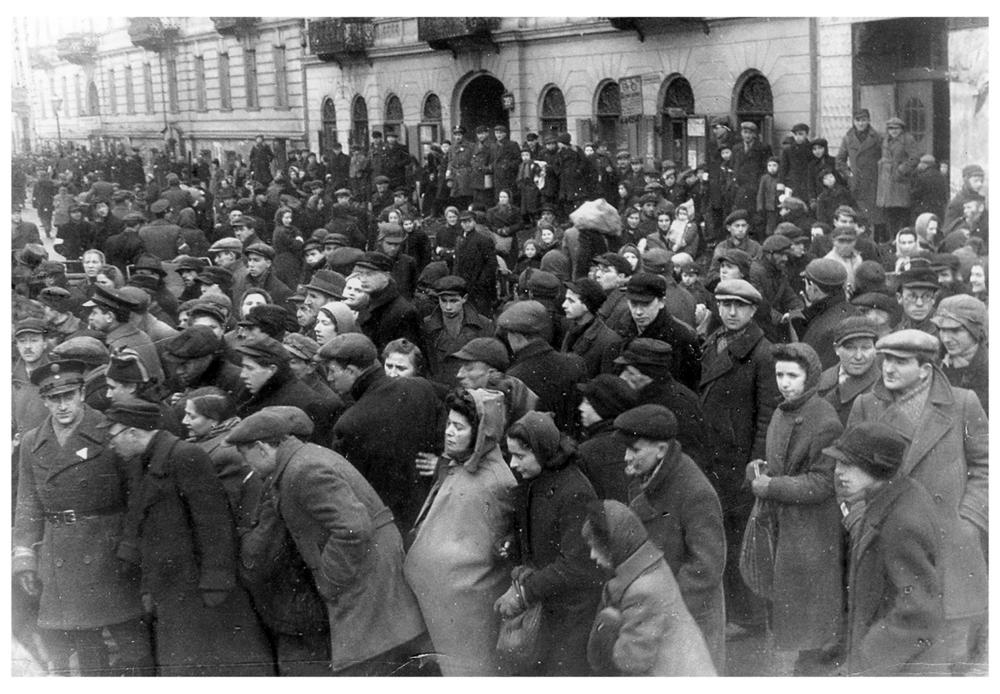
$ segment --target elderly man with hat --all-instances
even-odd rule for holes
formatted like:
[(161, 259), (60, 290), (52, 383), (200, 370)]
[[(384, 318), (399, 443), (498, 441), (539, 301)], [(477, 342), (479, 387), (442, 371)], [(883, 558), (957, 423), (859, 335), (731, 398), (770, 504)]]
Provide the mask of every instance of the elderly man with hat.
[(214, 242), (208, 249), (208, 254), (214, 266), (227, 269), (233, 275), (233, 285), (245, 282), (245, 278), (248, 271), (247, 266), (243, 259), (244, 247), (239, 238), (233, 237), (225, 237)]
[(749, 237), (751, 218), (746, 209), (735, 209), (725, 219), (725, 226), (728, 233), (727, 238), (717, 244), (713, 251), (708, 278), (709, 284), (719, 276), (719, 267), (723, 254), (730, 250), (737, 250), (747, 253), (752, 259), (759, 258), (762, 252), (761, 244)]
[(12, 384), (12, 420), (16, 440), (25, 432), (39, 425), (48, 413), (35, 385), (31, 381), (32, 374), (49, 362), (46, 336), (51, 330), (45, 320), (37, 318), (25, 318), (14, 324), (14, 342), (18, 357), (14, 363), (11, 374)]
[(170, 203), (165, 199), (159, 199), (152, 203), (149, 208), (153, 219), (139, 229), (139, 235), (147, 252), (161, 259), (171, 259), (177, 255), (182, 241), (180, 227), (165, 217), (170, 209)]
[(754, 498), (744, 484), (744, 469), (750, 460), (765, 457), (766, 433), (774, 410), (780, 399), (774, 374), (773, 346), (753, 319), (762, 298), (759, 291), (745, 280), (721, 280), (714, 291), (722, 326), (707, 338), (702, 354), (699, 394), (709, 448), (708, 476), (718, 492), (723, 509), (728, 551), (725, 580), (728, 630), (738, 637), (764, 628), (765, 604), (747, 589), (738, 570), (740, 544)]
[(842, 320), (836, 327), (833, 338), (835, 352), (840, 362), (822, 371), (817, 386), (818, 394), (832, 404), (842, 424), (846, 423), (854, 402), (859, 396), (870, 391), (881, 378), (881, 361), (876, 355), (875, 343), (886, 332), (873, 320), (864, 316), (850, 316)]
[(951, 385), (939, 367), (940, 341), (921, 330), (907, 329), (885, 335), (875, 345), (882, 358), (882, 382), (855, 401), (847, 426), (876, 422), (891, 426), (910, 443), (895, 477), (911, 477), (928, 490), (944, 522), (940, 563), (944, 570), (944, 632), (934, 644), (938, 663), (952, 664), (956, 671), (965, 664), (985, 661), (985, 621), (987, 613), (987, 569), (985, 554), (988, 537), (988, 419), (975, 392)]
[(803, 273), (805, 287), (804, 294), (807, 306), (800, 312), (792, 315), (792, 326), (801, 341), (810, 345), (819, 355), (822, 367), (826, 369), (838, 363), (838, 359), (833, 347), (833, 336), (837, 326), (844, 318), (860, 314), (860, 309), (847, 302), (844, 285), (847, 281), (847, 272), (843, 264), (830, 258), (818, 258), (810, 262)]
[(625, 473), (629, 478), (629, 506), (642, 522), (649, 534), (649, 539), (661, 550), (676, 579), (686, 606), (702, 632), (716, 668), (721, 673), (725, 671), (725, 610), (723, 579), (726, 556), (726, 539), (723, 527), (723, 515), (718, 496), (702, 470), (690, 456), (677, 437), (682, 428), (671, 409), (655, 404), (645, 404), (616, 416), (613, 426), (619, 438), (627, 446), (623, 460)]
[[(55, 361), (31, 374), (49, 413), (41, 424), (24, 435), (19, 451), (12, 568), (19, 587), (30, 596), (39, 598), (38, 621), (54, 674), (70, 675), (70, 657), (75, 652), (81, 674), (110, 676), (153, 675), (153, 659), (148, 626), (143, 622), (138, 571), (115, 558), (128, 536), (124, 524), (127, 501), (126, 481), (119, 462), (111, 449), (104, 416), (84, 403), (84, 364), (74, 361)], [(101, 632), (108, 629), (119, 649), (115, 666), (110, 665), (108, 648)]]
[(868, 109), (859, 109), (853, 113), (853, 126), (847, 131), (842, 140), (835, 159), (835, 165), (842, 178), (848, 182), (851, 194), (857, 204), (859, 211), (870, 218), (875, 209), (879, 162), (882, 151), (882, 135), (872, 129), (870, 123), (870, 114)]
[(968, 389), (976, 393), (988, 416), (989, 388), (988, 326), (988, 308), (982, 301), (964, 293), (942, 299), (931, 320), (938, 328), (938, 337), (946, 350), (941, 369), (952, 385)]
[(980, 164), (968, 164), (962, 170), (963, 185), (959, 191), (948, 203), (941, 225), (941, 229), (948, 229), (954, 222), (962, 217), (964, 204), (972, 199), (986, 204), (986, 200), (981, 191), (985, 181), (985, 170)]
[[(273, 630), (279, 674), (296, 675), (334, 673), (341, 676), (388, 675), (406, 664), (409, 657), (423, 651), (416, 640), (426, 632), (416, 599), (404, 579), (402, 569), (404, 556), (401, 535), (393, 523), (393, 514), (354, 462), (328, 449), (304, 442), (294, 434), (293, 419), (270, 406), (240, 422), (226, 438), (264, 480), (265, 493), (258, 511), (261, 521), (242, 538), (241, 560), (258, 578), (271, 577), (268, 612), (279, 625), (302, 620), (306, 616), (294, 610), (304, 597), (294, 586), (305, 581), (317, 586), (309, 606), (322, 609), (329, 628), (288, 633), (285, 629)], [(278, 558), (267, 551), (273, 541), (266, 534), (274, 526), (277, 519), (293, 540), (285, 549), (294, 556)]]
[(630, 319), (620, 331), (626, 344), (638, 337), (660, 340), (672, 346), (672, 355), (670, 372), (677, 381), (689, 388), (697, 387), (700, 371), (700, 349), (697, 334), (692, 327), (674, 317), (666, 306), (664, 298), (666, 293), (666, 282), (662, 276), (646, 273), (638, 273), (630, 278), (626, 287), (626, 296)]
[(478, 229), (474, 214), (469, 211), (461, 211), (459, 217), (461, 232), (456, 239), (453, 270), (454, 274), (463, 278), (467, 283), (470, 299), (480, 313), (489, 317), (493, 316), (494, 305), (497, 298), (496, 275), (498, 266), (495, 243), (489, 235)]
[(433, 292), (438, 304), (429, 315), (423, 318), (422, 329), (428, 364), (428, 371), (433, 379), (452, 386), (457, 383), (458, 361), (447, 359), (473, 339), (492, 336), (495, 330), (493, 321), (480, 314), (468, 301), (467, 285), (464, 279), (455, 275), (447, 275), (433, 283)]
[(288, 286), (275, 275), (272, 268), (275, 252), (271, 246), (261, 241), (247, 246), (244, 252), (246, 260), (247, 274), (241, 278), (234, 276), (234, 283), (232, 289), (232, 298), (237, 301), (248, 291), (252, 289), (262, 289), (268, 292), (273, 303), (283, 305), (292, 293)]
[(162, 383), (164, 379), (164, 373), (158, 352), (151, 338), (131, 323), (132, 313), (140, 309), (140, 303), (119, 289), (99, 287), (91, 299), (82, 305), (91, 309), (87, 320), (89, 328), (104, 333), (104, 340), (110, 352), (125, 347), (133, 348), (138, 353), (150, 375)]
[(835, 478), (845, 526), (849, 534), (847, 655), (846, 674), (861, 675), (946, 674), (935, 647), (944, 632), (942, 524), (937, 516), (934, 499), (922, 485), (907, 476), (897, 476), (909, 441), (888, 425), (864, 421), (848, 429), (823, 453), (836, 460)]
[(586, 379), (586, 364), (579, 355), (558, 353), (544, 338), (543, 331), (549, 316), (544, 306), (536, 301), (518, 301), (511, 304), (497, 319), (497, 330), (506, 340), (513, 355), (513, 361), (508, 371), (509, 375), (520, 379), (539, 397), (538, 410), (553, 413), (556, 425), (561, 431), (569, 432), (574, 426), (578, 394), (575, 388), (576, 384)]
[(404, 337), (422, 348), (421, 318), (412, 302), (401, 294), (391, 275), (393, 260), (383, 253), (372, 251), (365, 254), (355, 265), (355, 273), (359, 277), (362, 289), (369, 297), (366, 311), (359, 315), (358, 323), (364, 334), (375, 343), (378, 350), (382, 350), (390, 341)]
[(789, 250), (793, 244), (788, 237), (776, 233), (766, 239), (762, 245), (762, 253), (760, 258), (752, 260), (749, 271), (749, 276), (744, 278), (751, 282), (761, 294), (763, 300), (770, 309), (766, 320), (761, 321), (765, 334), (772, 343), (788, 342), (788, 326), (791, 312), (800, 311), (804, 308), (804, 303), (791, 287), (787, 271)]
[(156, 658), (159, 674), (166, 676), (270, 675), (274, 673), (271, 652), (246, 593), (237, 580), (236, 529), (227, 496), (208, 453), (194, 443), (189, 443), (160, 428), (160, 411), (155, 404), (133, 398), (112, 404), (99, 428), (104, 429), (110, 445), (122, 458), (134, 462), (138, 477), (133, 479), (124, 531), (126, 540), (118, 548), (118, 558), (141, 571), (142, 605), (153, 616)]
[(405, 534), (411, 529), (429, 488), (429, 482), (418, 477), (416, 463), (418, 452), (437, 452), (446, 413), (434, 387), (425, 379), (387, 376), (377, 357), (376, 347), (369, 338), (357, 333), (349, 333), (336, 336), (321, 347), (317, 358), (326, 364), (328, 380), (333, 390), (344, 399), (349, 396), (354, 402), (337, 420), (333, 428), (333, 448), (348, 459), (365, 477), (392, 512), (400, 532)]
[(566, 290), (562, 308), (570, 324), (564, 335), (560, 351), (579, 355), (584, 360), (587, 374), (591, 379), (601, 373), (608, 373), (612, 371), (611, 363), (620, 351), (623, 338), (610, 328), (597, 315), (606, 298), (605, 292), (598, 282), (589, 278), (582, 278), (572, 282), (565, 283)]
[(378, 234), (376, 242), (376, 250), (389, 257), (392, 261), (391, 274), (401, 294), (412, 301), (416, 288), (418, 271), (415, 259), (401, 250), (406, 238), (406, 234), (398, 224), (391, 222), (379, 222), (378, 227)]
[(876, 194), (876, 204), (886, 216), (889, 237), (912, 221), (910, 187), (922, 153), (921, 146), (910, 132), (905, 132), (906, 126), (902, 118), (892, 117), (885, 122), (886, 134), (882, 144), (882, 150), (878, 165), (878, 180)]
[(310, 441), (329, 446), (331, 433), (336, 414), (331, 403), (325, 402), (310, 388), (296, 378), (289, 367), (289, 354), (281, 342), (270, 337), (264, 336), (239, 341), (234, 349), (240, 360), (240, 377), (249, 396), (237, 403), (238, 414), (244, 418), (266, 407), (277, 405), (287, 405), (297, 407), (306, 412), (315, 427)]
[(937, 273), (928, 266), (911, 264), (911, 268), (897, 275), (897, 300), (902, 308), (903, 317), (895, 329), (917, 329), (936, 336), (939, 328), (932, 320), (940, 286)]
[(240, 376), (240, 367), (225, 359), (223, 342), (208, 325), (191, 325), (163, 344), (163, 357), (171, 377), (171, 384), (175, 393), (168, 399), (175, 405), (187, 393), (202, 387), (215, 386), (231, 394), (236, 402), (246, 399), (247, 394)]
[(342, 301), (344, 297), (344, 289), (347, 279), (340, 273), (331, 269), (323, 268), (315, 271), (309, 282), (301, 286), (300, 291), (304, 292), (300, 307), (297, 311), (297, 318), (300, 324), (300, 331), (304, 333), (311, 333), (315, 324), (315, 320), (319, 310), (322, 306), (332, 301)]
[(38, 300), (43, 305), (44, 319), (48, 326), (49, 347), (53, 347), (62, 342), (81, 333), (86, 327), (81, 320), (74, 315), (75, 305), (72, 295), (66, 288), (52, 286), (43, 288), (39, 293)]

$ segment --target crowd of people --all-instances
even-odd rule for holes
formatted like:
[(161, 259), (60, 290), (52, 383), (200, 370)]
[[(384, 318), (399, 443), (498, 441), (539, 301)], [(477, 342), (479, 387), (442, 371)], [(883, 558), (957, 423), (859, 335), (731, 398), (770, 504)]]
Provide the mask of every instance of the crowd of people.
[[(555, 133), (512, 143), (506, 126), (477, 127), (473, 142), (459, 126), (418, 165), (392, 131), (344, 151), (293, 153), (280, 163), (261, 135), (245, 161), (183, 160), (76, 148), (15, 161), (13, 231), (14, 637), (49, 673), (93, 675), (727, 675), (727, 643), (769, 634), (799, 675), (962, 674), (986, 667), (988, 423), (987, 220), (983, 168), (964, 166), (962, 189), (952, 196), (945, 174), (895, 117), (881, 136), (862, 109), (834, 158), (804, 123), (795, 126), (776, 157), (752, 124), (715, 118), (707, 160), (689, 170)], [(29, 201), (41, 228), (23, 214)]]

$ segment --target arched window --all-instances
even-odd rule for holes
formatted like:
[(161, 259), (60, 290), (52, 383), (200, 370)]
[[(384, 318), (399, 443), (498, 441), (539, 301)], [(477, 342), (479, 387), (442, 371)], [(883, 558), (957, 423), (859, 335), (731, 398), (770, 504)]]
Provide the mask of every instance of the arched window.
[(694, 96), (690, 83), (683, 76), (675, 75), (667, 78), (666, 88), (663, 93), (663, 100), (661, 105), (660, 156), (664, 159), (670, 159), (683, 168), (687, 159), (687, 116), (694, 113)]
[(422, 110), (422, 121), (429, 123), (440, 123), (442, 119), (442, 111), (440, 99), (437, 95), (431, 93), (425, 98)]
[(393, 132), (399, 137), (403, 128), (403, 108), (399, 97), (391, 93), (386, 99), (385, 108), (385, 114), (383, 127), (385, 136)]
[(369, 137), (368, 134), (368, 114), (366, 102), (362, 96), (356, 95), (352, 103), (351, 116), (351, 128), (350, 145), (358, 144), (367, 149)]
[(615, 152), (618, 147), (618, 129), (621, 116), (620, 90), (617, 82), (607, 82), (598, 93), (596, 105), (597, 135), (599, 141), (605, 143), (609, 151)]
[(329, 154), (332, 150), (332, 145), (337, 141), (336, 112), (334, 103), (332, 98), (327, 97), (322, 104), (321, 120), (322, 124), (320, 148), (323, 153)]
[(425, 97), (421, 112), (421, 122), (418, 129), (418, 134), (421, 156), (425, 158), (430, 150), (431, 145), (439, 143), (441, 139), (442, 109), (439, 97), (435, 93), (430, 93)]
[(87, 97), (87, 114), (91, 116), (96, 116), (100, 115), (100, 111), (99, 94), (97, 86), (95, 82), (91, 81), (88, 86)]
[(552, 86), (545, 91), (541, 103), (541, 125), (540, 130), (541, 134), (567, 132), (566, 106), (563, 94), (559, 87)]
[(755, 123), (758, 127), (761, 141), (768, 143), (772, 140), (771, 125), (773, 117), (773, 95), (769, 82), (765, 76), (755, 71), (749, 71), (737, 83), (738, 87), (736, 99), (737, 128), (739, 123), (747, 121)]

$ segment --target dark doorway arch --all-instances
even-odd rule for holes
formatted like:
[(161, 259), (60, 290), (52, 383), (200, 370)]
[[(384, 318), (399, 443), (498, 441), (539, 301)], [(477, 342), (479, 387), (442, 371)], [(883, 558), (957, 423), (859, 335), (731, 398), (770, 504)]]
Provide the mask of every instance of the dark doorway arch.
[(743, 74), (737, 82), (734, 92), (734, 110), (737, 116), (735, 124), (738, 130), (739, 123), (748, 121), (756, 124), (762, 142), (771, 143), (773, 126), (773, 95), (769, 81), (763, 74), (756, 70), (749, 70)]
[(555, 86), (550, 86), (544, 92), (541, 103), (541, 133), (546, 134), (553, 133), (557, 134), (568, 131), (567, 126), (566, 108), (564, 96), (561, 90)]
[(618, 149), (619, 137), (619, 125), (621, 117), (620, 87), (616, 81), (607, 81), (599, 86), (596, 97), (595, 110), (595, 115), (597, 123), (597, 139), (607, 145), (608, 151), (614, 152)]
[(672, 160), (683, 168), (686, 162), (687, 140), (687, 117), (693, 114), (695, 102), (692, 88), (687, 79), (679, 75), (674, 75), (667, 78), (661, 104), (660, 152), (661, 158)]
[(386, 135), (393, 133), (400, 137), (403, 126), (404, 115), (401, 100), (395, 94), (391, 94), (386, 98), (385, 109), (385, 113), (383, 125), (383, 134)]
[(503, 107), (503, 101), (502, 97), (506, 90), (502, 82), (491, 75), (483, 74), (472, 79), (462, 90), (459, 102), (459, 124), (465, 128), (467, 134), (472, 135), (477, 127), (481, 125), (488, 126), (491, 130), (495, 125), (500, 124), (509, 127), (509, 114)]
[(356, 95), (352, 102), (351, 115), (351, 124), (350, 145), (359, 145), (367, 150), (369, 145), (368, 124), (368, 112), (366, 102), (362, 96)]

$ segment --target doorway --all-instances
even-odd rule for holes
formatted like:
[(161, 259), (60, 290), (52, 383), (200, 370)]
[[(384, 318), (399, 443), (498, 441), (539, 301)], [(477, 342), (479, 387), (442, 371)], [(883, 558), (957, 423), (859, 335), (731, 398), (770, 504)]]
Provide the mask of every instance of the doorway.
[(481, 125), (486, 125), (491, 129), (496, 125), (501, 124), (509, 128), (509, 114), (503, 107), (502, 97), (506, 90), (502, 82), (491, 75), (484, 74), (474, 78), (463, 88), (459, 102), (459, 123), (469, 136), (474, 135), (476, 128)]

